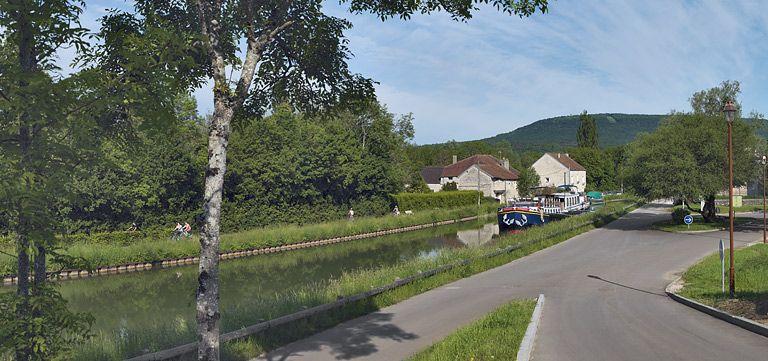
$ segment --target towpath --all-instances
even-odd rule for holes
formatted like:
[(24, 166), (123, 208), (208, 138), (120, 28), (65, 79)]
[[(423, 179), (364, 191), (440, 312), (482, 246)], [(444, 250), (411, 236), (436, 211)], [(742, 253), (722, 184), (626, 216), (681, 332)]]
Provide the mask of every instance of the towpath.
[[(768, 339), (706, 315), (675, 302), (664, 295), (664, 288), (679, 273), (700, 258), (716, 250), (719, 238), (727, 239), (727, 233), (677, 234), (649, 230), (650, 224), (669, 215), (656, 208), (649, 206), (637, 210), (606, 226), (580, 235), (558, 245), (480, 274), (445, 285), (368, 315), (341, 324), (333, 328), (273, 351), (258, 360), (397, 360), (406, 358), (512, 299), (525, 297), (532, 298), (543, 292), (547, 298), (533, 356), (534, 360), (587, 360), (591, 361), (640, 360), (716, 360), (765, 361), (768, 354)], [(761, 231), (737, 232), (737, 246), (762, 238)]]

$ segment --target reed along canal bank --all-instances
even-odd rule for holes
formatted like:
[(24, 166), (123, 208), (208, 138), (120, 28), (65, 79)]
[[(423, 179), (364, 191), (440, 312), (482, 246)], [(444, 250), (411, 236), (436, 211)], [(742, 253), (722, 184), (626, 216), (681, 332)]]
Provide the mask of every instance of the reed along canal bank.
[[(475, 246), (492, 242), (498, 234), (498, 227), (491, 216), (481, 221), (473, 221), (319, 247), (231, 260), (221, 263), (221, 290), (222, 324), (224, 330), (232, 330), (302, 309), (303, 305), (314, 303), (310, 298), (346, 273), (395, 265), (404, 261), (421, 258), (426, 259), (436, 257), (441, 249)], [(94, 318), (93, 330), (94, 337), (76, 351), (74, 359), (121, 359), (139, 354), (147, 350), (160, 349), (195, 340), (195, 298), (197, 266), (191, 265), (159, 270), (59, 282), (59, 289), (73, 311), (90, 313)], [(4, 287), (4, 291), (11, 291), (13, 287)]]

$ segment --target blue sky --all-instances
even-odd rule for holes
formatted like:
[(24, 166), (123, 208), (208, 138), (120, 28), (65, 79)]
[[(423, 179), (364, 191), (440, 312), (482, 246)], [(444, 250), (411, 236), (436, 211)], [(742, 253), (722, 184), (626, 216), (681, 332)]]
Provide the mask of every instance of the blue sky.
[[(485, 6), (467, 23), (455, 22), (443, 14), (417, 15), (408, 21), (390, 20), (383, 22), (370, 15), (352, 15), (334, 1), (326, 3), (327, 13), (351, 20), (355, 27), (346, 33), (354, 57), (350, 62), (351, 69), (379, 82), (377, 92), (379, 99), (397, 114), (412, 112), (415, 118), (416, 140), (418, 144), (482, 138), (509, 131), (543, 118), (582, 112), (666, 113), (673, 109), (688, 110), (688, 97), (695, 91), (715, 86), (727, 78), (742, 82), (742, 103), (746, 111), (768, 112), (768, 41), (768, 3), (761, 1), (726, 2), (722, 1), (605, 0), (560, 1), (552, 2), (549, 13), (522, 19), (501, 14)], [(125, 1), (89, 1), (83, 24), (94, 23), (105, 7), (125, 6)], [(212, 109), (210, 88), (206, 87), (195, 92), (202, 113)]]

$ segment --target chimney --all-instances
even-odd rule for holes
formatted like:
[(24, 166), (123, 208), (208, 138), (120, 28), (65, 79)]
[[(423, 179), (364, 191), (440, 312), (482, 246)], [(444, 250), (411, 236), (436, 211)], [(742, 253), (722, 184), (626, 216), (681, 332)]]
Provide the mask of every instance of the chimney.
[(457, 155), (453, 155), (453, 160), (452, 164), (456, 164), (458, 160), (457, 159)]
[(560, 153), (557, 153), (557, 158), (559, 159), (561, 155)]
[(565, 153), (565, 157), (569, 157), (569, 154), (567, 153)]
[(510, 169), (509, 160), (505, 158), (503, 160), (503, 167), (508, 170)]

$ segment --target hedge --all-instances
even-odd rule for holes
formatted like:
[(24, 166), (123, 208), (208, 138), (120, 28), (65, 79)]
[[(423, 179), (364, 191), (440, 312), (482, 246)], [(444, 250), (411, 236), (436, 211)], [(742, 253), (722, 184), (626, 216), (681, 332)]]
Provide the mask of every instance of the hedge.
[(478, 204), (477, 203), (478, 196), (483, 196), (477, 191), (442, 191), (431, 193), (401, 193), (393, 195), (396, 203), (401, 211), (410, 210), (419, 210), (441, 208), (454, 208)]

